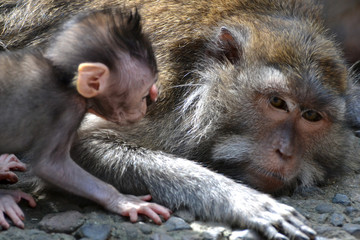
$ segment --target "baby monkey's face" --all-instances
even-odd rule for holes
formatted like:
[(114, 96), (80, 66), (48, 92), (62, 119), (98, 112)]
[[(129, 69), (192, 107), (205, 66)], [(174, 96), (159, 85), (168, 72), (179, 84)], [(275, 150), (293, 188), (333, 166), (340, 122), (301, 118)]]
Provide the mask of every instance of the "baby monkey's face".
[(110, 78), (112, 83), (106, 86), (107, 95), (100, 98), (97, 102), (97, 109), (93, 109), (98, 114), (102, 115), (105, 119), (123, 125), (135, 123), (145, 116), (148, 103), (155, 102), (158, 96), (158, 90), (155, 84), (158, 76), (147, 66), (145, 64), (135, 60), (132, 60), (121, 69), (121, 72), (112, 74)]
[(157, 76), (153, 76), (153, 77), (146, 80), (144, 78), (144, 84), (138, 85), (140, 84), (133, 84), (138, 86), (131, 87), (133, 86), (130, 82), (128, 92), (119, 106), (118, 113), (119, 121), (115, 121), (120, 124), (129, 124), (134, 123), (140, 120), (145, 116), (148, 105), (156, 101), (158, 96), (158, 90), (155, 84)]
[[(95, 113), (107, 120), (118, 124), (125, 125), (137, 122), (146, 115), (147, 106), (152, 102), (155, 102), (158, 96), (158, 90), (155, 84), (158, 77), (152, 66), (149, 66), (143, 62), (127, 56), (123, 57), (122, 61), (117, 70), (109, 70), (105, 65), (100, 63), (90, 64), (83, 64), (80, 70), (82, 70), (80, 80), (86, 79), (88, 88), (83, 88), (98, 93), (93, 97), (88, 99), (89, 112)], [(88, 65), (91, 70), (87, 72), (84, 70)], [(91, 77), (87, 76), (88, 72), (91, 72)], [(86, 96), (86, 91), (79, 91), (85, 93)], [(80, 90), (82, 85), (79, 85)]]

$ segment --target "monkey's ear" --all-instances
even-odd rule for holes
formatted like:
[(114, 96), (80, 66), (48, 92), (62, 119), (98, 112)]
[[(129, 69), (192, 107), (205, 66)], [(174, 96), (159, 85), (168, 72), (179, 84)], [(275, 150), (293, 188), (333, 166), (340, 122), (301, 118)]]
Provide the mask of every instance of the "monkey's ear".
[(91, 98), (97, 96), (102, 90), (106, 84), (109, 79), (110, 73), (108, 68), (105, 64), (99, 63), (81, 63), (78, 67), (77, 92), (81, 95), (86, 98)]
[(221, 26), (220, 32), (217, 37), (217, 43), (216, 41), (217, 48), (216, 52), (211, 54), (215, 54), (215, 57), (220, 60), (225, 60), (225, 58), (231, 62), (233, 64), (235, 64), (240, 61), (240, 59), (242, 55), (242, 50), (241, 45), (234, 36), (232, 32), (227, 28), (223, 26), (222, 28)]

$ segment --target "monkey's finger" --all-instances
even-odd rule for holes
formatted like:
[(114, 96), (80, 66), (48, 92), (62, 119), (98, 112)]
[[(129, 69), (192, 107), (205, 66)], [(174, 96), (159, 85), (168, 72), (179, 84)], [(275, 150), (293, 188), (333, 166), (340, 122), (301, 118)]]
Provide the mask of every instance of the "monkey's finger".
[(7, 161), (12, 162), (16, 162), (21, 163), (21, 161), (13, 154), (8, 154), (7, 159), (6, 157)]
[(6, 211), (6, 213), (11, 220), (14, 224), (15, 225), (20, 228), (24, 228), (24, 223), (21, 221), (24, 219), (24, 215), (22, 211), (16, 203), (13, 207), (14, 208), (8, 208)]
[(6, 220), (4, 216), (4, 214), (2, 211), (0, 214), (0, 226), (5, 229), (8, 229), (10, 226), (8, 222)]
[(288, 219), (289, 221), (297, 225), (298, 226), (306, 225), (303, 223), (307, 221), (307, 220), (303, 215), (296, 211), (295, 212), (294, 210), (293, 215), (291, 215)]
[(161, 219), (156, 212), (154, 212), (151, 208), (147, 207), (143, 207), (139, 209), (139, 213), (140, 213), (148, 217), (154, 221), (157, 225), (161, 225), (162, 224), (162, 220)]
[(24, 163), (18, 162), (10, 162), (8, 166), (9, 168), (9, 170), (18, 171), (26, 171), (26, 165)]
[(288, 238), (282, 234), (278, 232), (278, 231), (271, 223), (266, 220), (262, 219), (256, 219), (250, 224), (254, 226), (256, 230), (263, 233), (268, 239), (284, 240), (288, 240)]
[(289, 216), (288, 222), (289, 222), (293, 225), (299, 229), (304, 233), (309, 236), (311, 237), (309, 238), (315, 238), (316, 234), (316, 231), (309, 227), (305, 225), (303, 221), (299, 220), (297, 217), (293, 216), (291, 216), (290, 218)]
[(25, 218), (24, 214), (21, 208), (16, 204), (15, 203), (12, 207), (12, 209), (14, 213), (20, 220), (24, 220)]
[(310, 237), (309, 237), (302, 232), (297, 228), (289, 223), (285, 221), (284, 221), (280, 224), (283, 226), (281, 226), (284, 232), (285, 233), (293, 239), (306, 240), (310, 240)]
[(10, 183), (14, 183), (18, 182), (18, 178), (16, 174), (12, 172), (0, 172), (0, 181), (5, 180), (9, 182)]
[(163, 206), (157, 204), (153, 204), (150, 206), (153, 211), (158, 214), (164, 217), (165, 220), (169, 219), (172, 212), (171, 210)]
[(32, 196), (28, 194), (21, 191), (18, 193), (20, 194), (20, 198), (25, 199), (27, 201), (28, 201), (29, 206), (32, 207), (36, 207), (36, 202)]
[(137, 222), (138, 218), (138, 214), (136, 209), (134, 208), (133, 208), (129, 210), (129, 215), (131, 223), (132, 222)]
[(0, 157), (0, 161), (2, 162), (6, 160), (8, 158), (9, 154), (4, 153), (6, 154), (1, 154)]
[(153, 197), (149, 194), (147, 195), (137, 197), (143, 201), (150, 201), (152, 198)]

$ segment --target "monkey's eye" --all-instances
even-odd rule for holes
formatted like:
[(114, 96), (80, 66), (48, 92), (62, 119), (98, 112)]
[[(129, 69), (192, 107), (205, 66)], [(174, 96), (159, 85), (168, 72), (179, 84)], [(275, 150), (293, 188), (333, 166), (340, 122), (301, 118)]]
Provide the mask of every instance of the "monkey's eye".
[(313, 110), (307, 110), (302, 113), (302, 117), (307, 120), (311, 122), (316, 122), (321, 120), (322, 118), (322, 116), (317, 112)]
[(150, 95), (148, 95), (145, 97), (147, 106), (149, 106), (153, 103), (150, 97)]
[(287, 111), (288, 111), (288, 108), (286, 102), (282, 99), (278, 97), (272, 96), (269, 100), (270, 103), (273, 107)]

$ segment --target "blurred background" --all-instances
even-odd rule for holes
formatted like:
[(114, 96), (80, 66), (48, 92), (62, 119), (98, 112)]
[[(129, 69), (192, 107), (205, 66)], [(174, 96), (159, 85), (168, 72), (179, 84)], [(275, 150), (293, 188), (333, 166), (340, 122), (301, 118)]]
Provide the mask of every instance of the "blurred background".
[[(340, 43), (344, 51), (345, 55), (344, 55), (348, 62), (350, 66), (355, 62), (360, 60), (360, 0), (320, 0), (324, 5), (324, 15), (326, 22), (327, 26), (335, 33), (337, 41)], [(356, 69), (360, 71), (360, 65), (359, 63)]]

